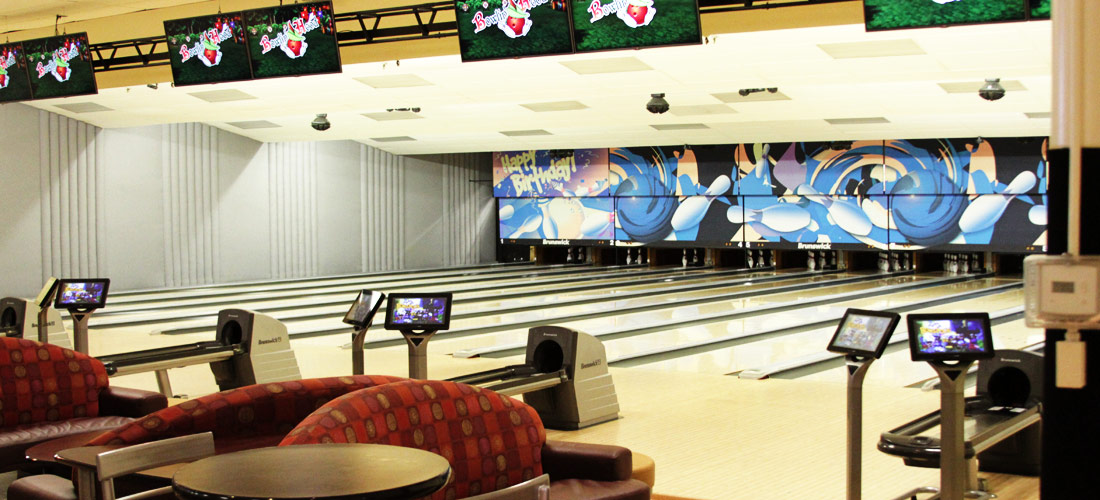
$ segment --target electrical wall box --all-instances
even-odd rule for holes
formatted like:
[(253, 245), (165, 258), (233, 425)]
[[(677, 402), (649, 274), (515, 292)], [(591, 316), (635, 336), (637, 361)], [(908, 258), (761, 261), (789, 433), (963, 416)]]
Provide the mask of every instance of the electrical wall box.
[(1041, 255), (1027, 257), (1024, 262), (1025, 298), (1025, 322), (1030, 327), (1069, 329), (1100, 329), (1100, 256)]

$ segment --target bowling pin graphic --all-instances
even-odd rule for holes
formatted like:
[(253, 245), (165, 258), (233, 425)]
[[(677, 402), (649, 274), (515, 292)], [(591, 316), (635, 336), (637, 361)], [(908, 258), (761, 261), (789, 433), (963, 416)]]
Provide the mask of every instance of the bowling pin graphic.
[(730, 222), (738, 224), (751, 223), (758, 223), (778, 233), (786, 233), (800, 230), (810, 225), (812, 219), (810, 213), (799, 205), (791, 203), (779, 203), (760, 209), (749, 209), (734, 205), (727, 210), (727, 218)]
[(807, 268), (812, 271), (816, 269), (816, 262), (815, 258), (814, 251), (808, 251)]
[(510, 239), (515, 239), (519, 238), (524, 234), (535, 230), (541, 226), (543, 217), (539, 214), (533, 214), (526, 219), (520, 227), (509, 236)]
[(831, 198), (823, 195), (811, 186), (807, 184), (801, 184), (795, 190), (796, 194), (806, 197), (812, 201), (820, 204), (825, 207), (835, 223), (842, 229), (850, 234), (857, 236), (867, 236), (871, 231), (873, 227), (871, 220), (861, 208), (851, 201)]
[(674, 231), (678, 231), (697, 227), (705, 215), (714, 199), (726, 193), (731, 188), (731, 179), (725, 175), (720, 175), (714, 180), (709, 188), (700, 196), (687, 197), (675, 211), (671, 220), (671, 225)]
[(499, 221), (505, 221), (511, 219), (515, 212), (514, 206), (510, 204), (504, 206), (500, 208), (499, 213)]
[(1025, 193), (1033, 187), (1037, 181), (1035, 174), (1029, 171), (1024, 171), (1017, 175), (1001, 194), (983, 194), (974, 199), (965, 210), (959, 220), (958, 225), (963, 234), (983, 230), (994, 225), (1002, 216), (1010, 201), (1020, 194)]

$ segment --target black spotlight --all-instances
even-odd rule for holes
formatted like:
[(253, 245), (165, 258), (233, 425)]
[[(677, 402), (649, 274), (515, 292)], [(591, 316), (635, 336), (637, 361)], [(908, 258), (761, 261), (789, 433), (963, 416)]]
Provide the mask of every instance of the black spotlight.
[(651, 99), (646, 103), (646, 108), (650, 113), (657, 114), (661, 114), (667, 112), (670, 106), (668, 102), (664, 99), (665, 93), (655, 93), (651, 95)]

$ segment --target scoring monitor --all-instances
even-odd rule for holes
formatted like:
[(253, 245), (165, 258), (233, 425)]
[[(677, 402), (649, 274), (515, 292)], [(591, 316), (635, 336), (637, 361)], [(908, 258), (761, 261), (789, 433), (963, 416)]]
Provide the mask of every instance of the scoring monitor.
[(385, 328), (389, 330), (427, 330), (440, 331), (449, 329), (449, 325), (452, 297), (450, 293), (397, 293), (389, 295), (386, 315)]
[(373, 319), (386, 295), (380, 291), (362, 290), (343, 319), (343, 322), (360, 328), (369, 326)]
[(853, 309), (848, 309), (839, 324), (827, 348), (829, 351), (878, 359), (881, 356), (888, 342), (900, 319), (900, 315), (895, 313)]
[(929, 314), (909, 314), (907, 318), (911, 356), (913, 361), (966, 361), (990, 358), (994, 356), (994, 347), (988, 313), (931, 313)]
[(105, 306), (107, 297), (110, 279), (64, 279), (59, 281), (58, 290), (55, 301), (55, 309), (98, 309)]

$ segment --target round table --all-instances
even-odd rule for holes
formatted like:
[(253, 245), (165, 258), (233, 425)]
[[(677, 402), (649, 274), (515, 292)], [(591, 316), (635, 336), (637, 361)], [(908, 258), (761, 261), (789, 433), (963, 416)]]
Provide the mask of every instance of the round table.
[(238, 500), (354, 499), (373, 500), (405, 500), (425, 497), (442, 488), (448, 481), (451, 471), (446, 459), (433, 453), (413, 448), (371, 444), (316, 444), (285, 446), (248, 450), (209, 457), (181, 467), (173, 476), (173, 487), (180, 499), (201, 500), (231, 499)]

